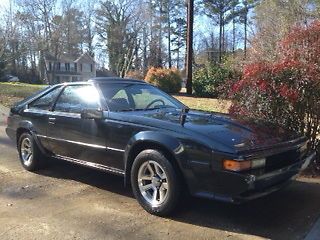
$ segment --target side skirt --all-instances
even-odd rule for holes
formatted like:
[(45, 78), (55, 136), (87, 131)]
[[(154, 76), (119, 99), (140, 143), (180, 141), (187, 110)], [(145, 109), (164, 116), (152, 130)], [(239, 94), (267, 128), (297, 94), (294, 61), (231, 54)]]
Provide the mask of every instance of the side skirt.
[(73, 163), (79, 165), (99, 170), (105, 172), (110, 173), (121, 176), (125, 176), (125, 172), (122, 170), (115, 168), (108, 167), (104, 165), (99, 164), (85, 161), (84, 160), (76, 159), (58, 155), (51, 156), (53, 157), (64, 161), (65, 161)]

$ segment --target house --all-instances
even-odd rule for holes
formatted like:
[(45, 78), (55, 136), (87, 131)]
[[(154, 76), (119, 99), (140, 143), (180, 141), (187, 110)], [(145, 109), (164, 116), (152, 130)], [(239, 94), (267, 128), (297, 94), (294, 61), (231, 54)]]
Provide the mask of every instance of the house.
[(80, 56), (62, 55), (55, 57), (48, 53), (44, 55), (44, 65), (43, 63), (44, 68), (41, 70), (43, 78), (50, 84), (55, 84), (65, 82), (86, 81), (91, 78), (96, 77), (96, 64), (93, 58), (89, 54), (85, 53)]

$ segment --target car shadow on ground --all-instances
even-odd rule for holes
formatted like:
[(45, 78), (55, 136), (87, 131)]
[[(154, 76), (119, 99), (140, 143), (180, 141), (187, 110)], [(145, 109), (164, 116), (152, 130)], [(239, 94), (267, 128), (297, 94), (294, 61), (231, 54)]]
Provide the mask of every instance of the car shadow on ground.
[(320, 184), (295, 181), (286, 188), (263, 198), (252, 201), (239, 205), (235, 205), (201, 199), (190, 198), (184, 206), (184, 211), (180, 211), (180, 214), (172, 219), (185, 222), (191, 224), (233, 232), (242, 233), (263, 237), (270, 239), (303, 239), (310, 230), (317, 219), (320, 215)]
[[(271, 239), (303, 239), (319, 216), (320, 216), (320, 184), (298, 181), (294, 181), (290, 186), (278, 192), (260, 199), (239, 205), (235, 205), (190, 197), (183, 200), (179, 209), (171, 219), (175, 221), (181, 222), (203, 227), (237, 233), (248, 234)], [(69, 179), (121, 195), (128, 197), (133, 197), (130, 187), (124, 187), (123, 179), (124, 178), (56, 160), (52, 160), (50, 164), (49, 168), (39, 171), (39, 174), (62, 179)]]
[(132, 193), (130, 188), (124, 186), (124, 181), (123, 177), (111, 174), (81, 166), (60, 160), (54, 159), (49, 159), (47, 166), (43, 169), (40, 170), (36, 173), (43, 175), (56, 178), (63, 179), (68, 179), (83, 183), (97, 188), (119, 194), (128, 197), (134, 197)]

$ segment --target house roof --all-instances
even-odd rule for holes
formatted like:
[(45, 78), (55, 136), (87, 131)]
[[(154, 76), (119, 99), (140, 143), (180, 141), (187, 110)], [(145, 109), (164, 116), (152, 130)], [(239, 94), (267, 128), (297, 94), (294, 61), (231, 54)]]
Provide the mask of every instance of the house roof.
[(83, 53), (80, 57), (75, 60), (75, 62), (78, 62), (82, 60), (86, 60), (91, 62), (95, 62), (95, 60), (87, 53)]
[(56, 57), (50, 53), (45, 53), (44, 56), (45, 60), (52, 61), (70, 62), (78, 62), (81, 60), (85, 62), (91, 62), (95, 63), (94, 59), (87, 53), (83, 53), (83, 54), (79, 56), (79, 55), (64, 54), (60, 54), (60, 55)]

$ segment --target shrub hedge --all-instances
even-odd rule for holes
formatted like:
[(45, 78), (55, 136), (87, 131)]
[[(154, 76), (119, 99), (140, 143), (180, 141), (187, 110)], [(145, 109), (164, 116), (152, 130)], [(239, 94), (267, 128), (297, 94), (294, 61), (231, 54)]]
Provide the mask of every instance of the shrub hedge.
[(145, 81), (154, 85), (158, 87), (162, 90), (168, 93), (176, 93), (180, 92), (181, 88), (182, 78), (178, 70), (177, 69), (173, 69), (157, 68), (151, 67), (153, 68), (150, 68), (146, 75), (145, 80)]

